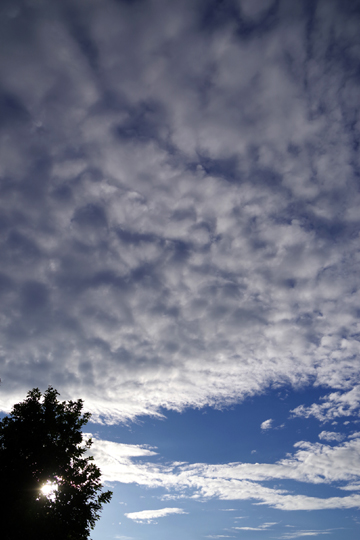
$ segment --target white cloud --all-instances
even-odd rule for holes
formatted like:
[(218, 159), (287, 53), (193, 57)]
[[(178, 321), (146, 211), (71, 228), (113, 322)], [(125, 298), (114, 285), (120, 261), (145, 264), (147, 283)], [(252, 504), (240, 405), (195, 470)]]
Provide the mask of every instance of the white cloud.
[(207, 538), (234, 538), (234, 536), (231, 536), (227, 534), (208, 534), (208, 535), (204, 537)]
[(258, 531), (266, 530), (273, 526), (277, 524), (276, 522), (271, 522), (273, 523), (263, 523), (265, 524), (258, 526), (260, 527), (233, 527), (234, 529), (239, 530)]
[(273, 386), (319, 384), (336, 389), (339, 397), (314, 408), (298, 408), (295, 413), (333, 419), (359, 410), (359, 393), (349, 391), (358, 382), (359, 326), (357, 311), (360, 297), (357, 267), (359, 194), (354, 169), (358, 159), (349, 126), (356, 141), (357, 82), (337, 57), (329, 58), (327, 52), (335, 34), (353, 59), (354, 22), (340, 2), (322, 11), (324, 2), (318, 4), (311, 59), (306, 39), (307, 20), (300, 8), (280, 6), (275, 27), (259, 33), (255, 28), (269, 2), (243, 0), (237, 4), (253, 29), (246, 40), (241, 39), (234, 17), (216, 24), (212, 33), (199, 30), (201, 1), (147, 2), (141, 13), (121, 2), (79, 2), (76, 8), (89, 47), (72, 32), (57, 3), (45, 2), (40, 11), (35, 10), (24, 35), (20, 17), (13, 21), (10, 33), (6, 16), (0, 20), (0, 32), (8, 40), (0, 52), (1, 103), (10, 104), (1, 134), (0, 165), (1, 193), (1, 344), (2, 410), (7, 411), (35, 385), (45, 389), (50, 380), (65, 399), (82, 397), (97, 421), (115, 422), (146, 414), (158, 414), (162, 407), (176, 410), (233, 403)]
[(273, 421), (272, 419), (269, 419), (261, 423), (261, 429), (264, 431), (271, 429)]
[(146, 510), (137, 512), (125, 513), (126, 517), (140, 523), (146, 522), (147, 523), (153, 523), (156, 519), (170, 515), (175, 514), (188, 514), (183, 509), (179, 508), (163, 508), (156, 510)]
[(321, 421), (329, 421), (335, 418), (350, 416), (357, 414), (358, 410), (360, 407), (360, 385), (356, 384), (352, 389), (345, 392), (333, 392), (321, 398), (322, 402), (321, 404), (313, 404), (308, 407), (301, 405), (291, 411), (294, 416), (302, 416), (308, 418), (312, 415)]
[(291, 540), (297, 538), (308, 536), (318, 536), (326, 534), (331, 534), (331, 531), (308, 530), (301, 530), (299, 531), (295, 531), (291, 533), (287, 533), (281, 537), (282, 539), (287, 540)]
[(360, 482), (356, 482), (358, 483), (352, 483), (348, 484), (345, 486), (341, 486), (340, 489), (347, 491), (360, 491)]
[[(151, 488), (158, 487), (164, 488), (169, 494), (168, 498), (178, 498), (191, 497), (200, 499), (217, 498), (223, 500), (252, 500), (283, 510), (307, 510), (360, 507), (360, 495), (355, 494), (347, 496), (320, 498), (302, 495), (293, 495), (286, 490), (263, 486), (262, 482), (285, 480), (293, 480), (307, 484), (334, 483), (342, 482), (344, 486), (354, 486), (359, 481), (360, 459), (360, 439), (356, 438), (334, 447), (318, 443), (299, 442), (295, 446), (297, 450), (294, 455), (274, 463), (235, 463), (212, 465), (203, 463), (187, 464), (170, 464), (152, 463), (138, 458), (142, 454), (146, 458), (148, 450), (140, 448), (125, 450), (120, 444), (118, 454), (116, 442), (108, 446), (106, 441), (94, 440), (92, 452), (103, 473), (104, 480), (126, 483), (134, 483)], [(111, 455), (107, 454), (107, 448), (111, 449)], [(129, 457), (132, 451), (135, 457)]]
[(136, 445), (120, 443), (100, 439), (88, 432), (84, 432), (84, 438), (92, 438), (94, 447), (96, 451), (105, 455), (112, 456), (118, 458), (140, 457), (147, 456), (153, 456), (157, 454), (154, 450), (154, 448), (147, 445)]
[(335, 441), (339, 442), (343, 440), (345, 437), (345, 435), (340, 433), (335, 432), (323, 431), (317, 436), (322, 440), (324, 440), (330, 442)]

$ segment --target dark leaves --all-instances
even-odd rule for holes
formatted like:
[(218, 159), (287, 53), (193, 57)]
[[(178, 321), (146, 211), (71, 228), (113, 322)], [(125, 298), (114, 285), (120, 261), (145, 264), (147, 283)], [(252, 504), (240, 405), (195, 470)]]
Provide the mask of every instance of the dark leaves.
[[(86, 540), (99, 517), (102, 505), (110, 501), (112, 495), (110, 491), (102, 492), (101, 474), (92, 457), (86, 456), (86, 452), (91, 446), (92, 440), (83, 441), (82, 428), (88, 421), (90, 417), (89, 413), (82, 414), (83, 400), (63, 402), (58, 401), (59, 393), (50, 386), (43, 396), (37, 387), (29, 392), (24, 402), (15, 405), (10, 415), (0, 422), (0, 507), (4, 514), (3, 529), (9, 531), (4, 539), (11, 540), (25, 537), (29, 540), (47, 538), (66, 540)], [(52, 497), (46, 497), (40, 488), (48, 482), (56, 484), (57, 490)]]

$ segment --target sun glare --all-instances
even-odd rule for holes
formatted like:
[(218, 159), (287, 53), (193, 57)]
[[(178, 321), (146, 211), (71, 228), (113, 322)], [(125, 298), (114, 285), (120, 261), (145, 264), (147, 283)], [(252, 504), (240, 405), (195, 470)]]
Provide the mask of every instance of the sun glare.
[(53, 482), (47, 482), (46, 484), (42, 486), (40, 490), (41, 490), (42, 494), (46, 496), (50, 500), (54, 501), (56, 497), (56, 492), (58, 489), (58, 484), (57, 484)]

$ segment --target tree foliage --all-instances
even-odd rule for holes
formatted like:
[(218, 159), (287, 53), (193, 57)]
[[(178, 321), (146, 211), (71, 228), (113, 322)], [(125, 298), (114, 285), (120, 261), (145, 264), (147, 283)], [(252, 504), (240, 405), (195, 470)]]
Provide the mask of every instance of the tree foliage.
[[(83, 400), (63, 402), (58, 400), (59, 393), (50, 386), (43, 396), (38, 388), (31, 390), (24, 401), (15, 405), (10, 414), (0, 422), (0, 491), (1, 535), (4, 540), (34, 539), (39, 540), (87, 540), (95, 524), (103, 504), (109, 502), (112, 495), (111, 491), (102, 492), (101, 474), (92, 457), (86, 454), (92, 443), (91, 439), (83, 441), (82, 427), (89, 421), (90, 413), (82, 414)], [(46, 494), (41, 488), (46, 485), (54, 486), (54, 492)]]

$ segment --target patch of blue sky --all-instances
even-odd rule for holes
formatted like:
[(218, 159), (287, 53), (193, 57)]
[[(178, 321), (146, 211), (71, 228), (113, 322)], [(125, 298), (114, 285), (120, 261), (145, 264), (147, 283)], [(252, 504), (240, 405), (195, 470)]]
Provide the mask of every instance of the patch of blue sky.
[[(98, 522), (92, 535), (93, 540), (122, 536), (134, 538), (159, 539), (167, 540), (170, 536), (176, 540), (181, 540), (185, 536), (191, 540), (202, 538), (220, 538), (225, 537), (255, 540), (283, 539), (291, 531), (293, 535), (298, 531), (318, 531), (319, 536), (326, 533), (333, 540), (343, 540), (344, 536), (350, 540), (357, 540), (358, 536), (357, 522), (360, 518), (359, 510), (353, 509), (347, 512), (340, 510), (320, 510), (316, 512), (302, 511), (283, 511), (256, 504), (251, 501), (224, 501), (212, 499), (205, 502), (188, 499), (172, 500), (163, 500), (161, 490), (153, 490), (145, 492), (139, 486), (118, 484), (113, 487), (114, 492), (113, 503), (102, 511), (102, 520)], [(124, 514), (145, 510), (160, 509), (166, 507), (180, 508), (186, 513), (155, 519), (151, 522), (135, 522)]]
[[(224, 465), (236, 462), (247, 464), (272, 464), (293, 457), (298, 449), (293, 445), (301, 441), (317, 444), (324, 425), (314, 418), (306, 419), (291, 416), (291, 410), (301, 403), (305, 406), (317, 401), (325, 393), (323, 388), (294, 391), (289, 388), (277, 389), (263, 395), (250, 398), (241, 404), (219, 410), (208, 407), (200, 410), (188, 409), (181, 413), (162, 410), (165, 418), (139, 418), (137, 422), (117, 427), (89, 425), (99, 437), (134, 445), (148, 445), (158, 454), (134, 458), (133, 462), (169, 467), (173, 472), (180, 464)], [(321, 530), (325, 515), (331, 515), (331, 519), (326, 520), (326, 526), (334, 539), (342, 539), (335, 531), (347, 527), (348, 537), (355, 540), (357, 527), (349, 521), (351, 515), (358, 516), (358, 510), (315, 510), (282, 510), (271, 507), (271, 499), (265, 503), (257, 498), (248, 500), (233, 498), (221, 501), (221, 496), (192, 498), (196, 492), (188, 488), (177, 489), (174, 484), (169, 489), (114, 483), (115, 500), (122, 498), (128, 502), (125, 513), (173, 506), (181, 508), (189, 514), (157, 519), (160, 524), (158, 534), (165, 539), (172, 526), (176, 529), (175, 538), (180, 538), (186, 529), (191, 538), (229, 534), (236, 538), (243, 534), (251, 535), (251, 538), (283, 538), (287, 530), (285, 525), (296, 528), (299, 522), (309, 531)], [(264, 487), (281, 491), (286, 495), (294, 495), (326, 500), (331, 497), (343, 497), (350, 494), (339, 489), (347, 482), (332, 482), (295, 481), (288, 478), (273, 478), (270, 472), (257, 483)], [(121, 522), (126, 535), (138, 535), (144, 528), (144, 522), (130, 525), (126, 517)], [(329, 427), (329, 431), (350, 435), (357, 424), (350, 421), (347, 425), (342, 424)], [(262, 518), (264, 523), (274, 522), (278, 524), (275, 533), (273, 528), (260, 528)], [(261, 429), (261, 424), (270, 415), (273, 421), (269, 429)], [(149, 522), (146, 537), (154, 538)], [(325, 444), (335, 447), (334, 442)], [(129, 500), (127, 488), (131, 495)]]
[[(220, 409), (209, 407), (198, 409), (187, 409), (181, 413), (163, 409), (159, 409), (164, 418), (137, 417), (136, 421), (126, 425), (120, 424), (116, 427), (89, 423), (86, 429), (105, 439), (110, 435), (112, 440), (130, 444), (146, 444), (157, 447), (164, 459), (175, 461), (218, 463), (239, 461), (252, 462), (268, 459), (272, 462), (283, 458), (287, 452), (293, 452), (293, 445), (300, 440), (318, 442), (318, 434), (324, 429), (316, 418), (293, 417), (291, 410), (302, 404), (309, 406), (320, 399), (326, 393), (326, 389), (309, 387), (296, 391), (288, 387), (280, 387), (246, 399), (242, 403)], [(261, 423), (272, 418), (272, 424), (269, 430), (261, 430)], [(343, 427), (342, 431), (351, 433), (351, 424)]]

